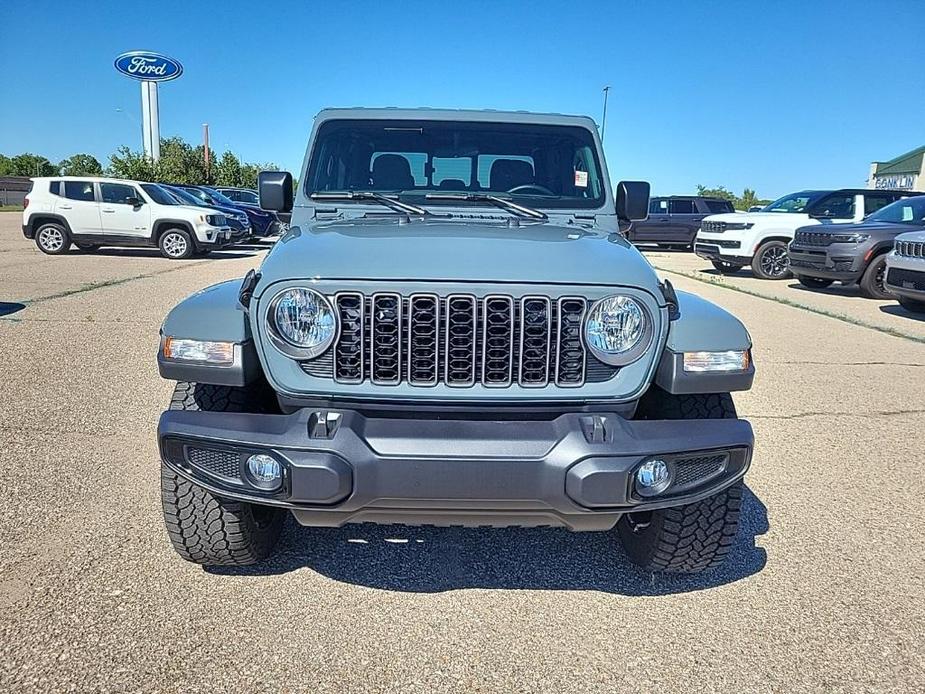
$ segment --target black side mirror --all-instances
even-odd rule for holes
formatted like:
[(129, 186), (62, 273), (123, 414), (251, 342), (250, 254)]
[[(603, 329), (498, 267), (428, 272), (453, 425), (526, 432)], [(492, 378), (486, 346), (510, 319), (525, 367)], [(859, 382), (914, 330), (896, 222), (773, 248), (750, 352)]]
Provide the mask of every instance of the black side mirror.
[(620, 181), (616, 188), (616, 214), (620, 222), (625, 222), (645, 220), (648, 214), (650, 183), (641, 181)]
[(258, 183), (260, 207), (265, 210), (279, 212), (290, 212), (293, 207), (293, 178), (291, 173), (280, 171), (263, 171), (258, 174)]
[(125, 202), (135, 208), (139, 207), (144, 204), (143, 200), (137, 197), (130, 197), (126, 198)]

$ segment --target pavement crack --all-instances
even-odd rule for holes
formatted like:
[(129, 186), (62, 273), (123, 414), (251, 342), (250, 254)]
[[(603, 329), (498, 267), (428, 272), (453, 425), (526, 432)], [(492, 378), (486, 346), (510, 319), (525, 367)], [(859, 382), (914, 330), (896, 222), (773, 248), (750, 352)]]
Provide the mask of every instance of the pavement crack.
[(847, 362), (825, 361), (788, 361), (762, 360), (761, 364), (788, 365), (808, 365), (831, 366), (885, 366), (908, 367), (916, 367), (920, 368), (925, 367), (924, 363), (912, 363), (879, 361), (855, 361)]
[(877, 417), (886, 417), (903, 416), (915, 414), (925, 414), (925, 409), (913, 409), (909, 410), (889, 410), (859, 413), (860, 412), (844, 412), (816, 411), (783, 415), (747, 415), (746, 418), (750, 420), (795, 420), (816, 417), (862, 417), (866, 418)]

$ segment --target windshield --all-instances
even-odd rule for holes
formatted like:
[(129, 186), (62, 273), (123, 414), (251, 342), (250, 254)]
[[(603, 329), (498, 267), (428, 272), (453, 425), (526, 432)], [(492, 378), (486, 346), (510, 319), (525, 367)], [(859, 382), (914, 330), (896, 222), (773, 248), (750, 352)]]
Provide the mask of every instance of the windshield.
[(917, 196), (896, 201), (884, 207), (867, 217), (866, 221), (871, 221), (918, 225), (925, 225), (925, 196)]
[(173, 187), (166, 188), (169, 193), (175, 197), (181, 202), (186, 205), (200, 206), (205, 206), (206, 204), (203, 200), (193, 195), (184, 189)]
[[(531, 207), (593, 208), (601, 206), (605, 200), (604, 182), (593, 134), (589, 129), (573, 126), (414, 120), (337, 120), (324, 122), (316, 137), (305, 183), (305, 194), (345, 191), (371, 191), (394, 194), (421, 204), (431, 192), (483, 193), (518, 199)], [(459, 200), (426, 200), (427, 204), (459, 204)]]
[(823, 191), (805, 191), (785, 196), (767, 205), (762, 211), (767, 212), (790, 213), (803, 213), (816, 201), (820, 199), (826, 193)]
[(234, 194), (238, 202), (255, 205), (259, 204), (259, 197), (255, 192), (248, 190), (235, 190)]
[(208, 194), (212, 197), (213, 201), (220, 204), (234, 207), (236, 203), (226, 196), (216, 190), (210, 188), (206, 188)]
[(149, 197), (157, 204), (170, 205), (176, 205), (180, 203), (169, 194), (166, 190), (155, 184), (150, 184), (146, 183), (141, 185), (142, 188)]

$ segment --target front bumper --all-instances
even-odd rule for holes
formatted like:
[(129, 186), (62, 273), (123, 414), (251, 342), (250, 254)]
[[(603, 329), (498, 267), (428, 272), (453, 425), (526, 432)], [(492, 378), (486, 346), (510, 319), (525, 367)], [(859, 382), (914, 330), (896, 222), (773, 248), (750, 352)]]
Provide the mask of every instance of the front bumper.
[(706, 241), (702, 240), (698, 237), (695, 241), (694, 248), (694, 253), (700, 257), (712, 261), (721, 261), (745, 265), (751, 263), (751, 256), (741, 256), (741, 245), (733, 248), (724, 247), (715, 241)]
[(846, 247), (846, 244), (836, 244), (821, 248), (815, 247), (798, 246), (791, 243), (788, 247), (788, 254), (791, 269), (794, 274), (849, 283), (856, 282), (865, 270), (864, 257), (867, 247), (861, 247), (856, 244)]
[(885, 285), (886, 289), (896, 295), (919, 301), (925, 301), (925, 262), (920, 262), (921, 270), (901, 266), (897, 267), (892, 264), (888, 265), (885, 277)]
[(207, 236), (205, 241), (197, 237), (194, 242), (200, 250), (206, 249), (211, 250), (216, 250), (224, 247), (230, 244), (232, 231), (229, 227), (213, 228), (203, 229), (203, 235)]
[[(680, 505), (713, 495), (743, 477), (750, 463), (753, 439), (750, 423), (739, 419), (628, 421), (615, 414), (566, 413), (550, 420), (498, 421), (370, 417), (353, 410), (314, 411), (308, 408), (286, 415), (167, 411), (161, 415), (158, 431), (161, 458), (178, 473), (222, 497), (291, 509), (300, 523), (333, 527), (353, 522), (453, 525), (532, 526), (561, 525), (577, 530), (604, 530), (612, 527), (623, 513)], [(653, 454), (665, 459), (672, 470), (672, 483), (662, 495), (643, 499), (632, 486), (636, 468)], [(246, 458), (255, 453), (269, 453), (282, 463), (284, 471), (283, 487), (277, 492), (263, 492), (247, 481)]]

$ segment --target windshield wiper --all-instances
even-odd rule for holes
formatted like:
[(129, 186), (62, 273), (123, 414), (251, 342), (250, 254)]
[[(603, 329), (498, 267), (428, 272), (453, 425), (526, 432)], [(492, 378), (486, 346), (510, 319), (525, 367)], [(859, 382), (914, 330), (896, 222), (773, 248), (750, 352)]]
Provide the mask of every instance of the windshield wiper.
[(481, 193), (429, 193), (425, 195), (425, 199), (432, 200), (447, 200), (470, 201), (487, 202), (495, 206), (526, 218), (542, 220), (547, 220), (548, 216), (544, 213), (538, 210), (515, 203), (510, 200), (489, 194)]
[(426, 216), (433, 214), (424, 208), (397, 200), (378, 193), (367, 191), (343, 191), (341, 192), (317, 192), (311, 193), (309, 197), (313, 200), (348, 200), (363, 201), (365, 200), (374, 201), (392, 209), (407, 214)]

